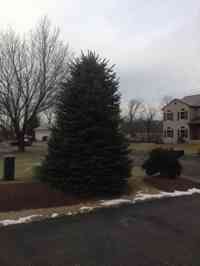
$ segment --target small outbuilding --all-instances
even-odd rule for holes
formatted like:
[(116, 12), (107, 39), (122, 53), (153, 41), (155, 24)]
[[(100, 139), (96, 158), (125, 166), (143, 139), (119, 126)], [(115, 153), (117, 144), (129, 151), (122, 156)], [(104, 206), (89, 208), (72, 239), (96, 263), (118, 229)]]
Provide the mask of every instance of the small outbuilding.
[(35, 140), (38, 141), (48, 141), (48, 140), (50, 136), (50, 131), (49, 127), (45, 126), (39, 126), (41, 127), (37, 127), (35, 130)]

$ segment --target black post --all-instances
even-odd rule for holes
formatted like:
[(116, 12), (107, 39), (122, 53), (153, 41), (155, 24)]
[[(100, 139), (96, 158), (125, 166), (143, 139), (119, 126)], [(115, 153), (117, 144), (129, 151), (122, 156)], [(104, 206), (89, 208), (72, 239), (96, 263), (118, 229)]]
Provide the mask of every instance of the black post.
[(15, 156), (11, 155), (7, 156), (5, 156), (4, 159), (4, 180), (10, 181), (15, 179)]

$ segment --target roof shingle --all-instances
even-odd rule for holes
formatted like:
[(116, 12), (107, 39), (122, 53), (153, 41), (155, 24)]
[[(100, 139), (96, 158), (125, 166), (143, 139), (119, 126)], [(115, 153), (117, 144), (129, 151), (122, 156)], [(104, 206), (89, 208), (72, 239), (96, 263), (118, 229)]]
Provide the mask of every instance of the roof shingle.
[(196, 95), (186, 96), (180, 100), (191, 106), (195, 106), (196, 107), (200, 106), (200, 94)]

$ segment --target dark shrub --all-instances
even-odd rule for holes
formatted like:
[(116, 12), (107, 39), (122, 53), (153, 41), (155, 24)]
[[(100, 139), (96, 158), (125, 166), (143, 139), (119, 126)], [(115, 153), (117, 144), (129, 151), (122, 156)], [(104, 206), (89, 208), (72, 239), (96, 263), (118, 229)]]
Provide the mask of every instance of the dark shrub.
[(144, 163), (142, 167), (145, 171), (147, 175), (153, 175), (160, 174), (160, 176), (164, 177), (168, 177), (175, 178), (181, 174), (182, 168), (181, 164), (180, 164), (178, 159), (184, 154), (184, 151), (177, 151), (164, 149), (160, 148), (155, 148), (157, 149), (154, 149), (150, 152), (149, 157)]

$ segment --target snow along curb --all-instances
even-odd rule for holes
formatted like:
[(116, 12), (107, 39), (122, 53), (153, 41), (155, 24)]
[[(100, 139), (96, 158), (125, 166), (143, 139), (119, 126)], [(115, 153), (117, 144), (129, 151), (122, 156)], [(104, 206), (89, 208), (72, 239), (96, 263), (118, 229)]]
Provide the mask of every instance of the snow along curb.
[(101, 206), (105, 206), (105, 207), (109, 206), (113, 206), (120, 205), (126, 203), (132, 203), (134, 204), (138, 202), (150, 200), (157, 199), (174, 197), (187, 196), (187, 195), (200, 194), (200, 189), (194, 188), (190, 189), (186, 190), (188, 191), (180, 191), (168, 192), (160, 191), (160, 193), (156, 194), (148, 194), (140, 192), (138, 192), (133, 200), (129, 199), (122, 199), (124, 198), (118, 199), (103, 201), (101, 201)]
[(65, 214), (52, 213), (49, 217), (40, 214), (36, 214), (24, 217), (21, 217), (17, 219), (13, 219), (1, 220), (0, 222), (0, 226), (6, 226), (30, 222), (34, 220), (37, 220), (49, 218), (56, 218), (60, 216), (69, 216), (78, 214), (83, 213), (87, 213), (93, 211), (94, 209), (108, 207), (114, 206), (118, 206), (124, 204), (135, 204), (138, 202), (142, 202), (150, 200), (165, 198), (185, 196), (187, 196), (195, 194), (200, 194), (200, 189), (194, 188), (190, 189), (186, 190), (188, 191), (181, 191), (167, 192), (161, 191), (160, 193), (156, 194), (150, 194), (139, 192), (138, 192), (134, 198), (135, 199), (128, 199), (122, 198), (110, 200), (103, 200), (99, 202), (94, 206), (83, 206), (78, 209), (79, 210), (73, 211), (69, 211)]
[(29, 215), (31, 216), (23, 217), (18, 218), (20, 219), (13, 220), (9, 219), (0, 221), (0, 225), (6, 226), (18, 224), (30, 222), (33, 218), (38, 218), (43, 216), (41, 215)]

